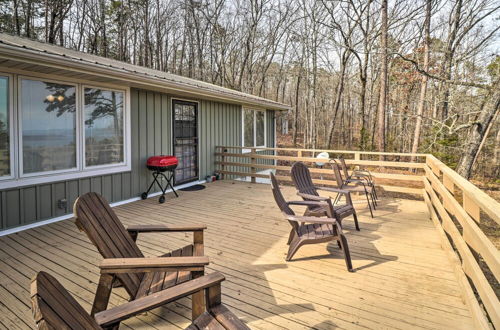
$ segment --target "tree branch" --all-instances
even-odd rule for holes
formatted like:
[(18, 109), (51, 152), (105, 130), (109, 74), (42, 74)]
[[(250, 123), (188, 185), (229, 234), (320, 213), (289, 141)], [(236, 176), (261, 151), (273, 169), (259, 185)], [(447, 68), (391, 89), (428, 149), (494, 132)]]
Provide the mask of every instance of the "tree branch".
[(465, 81), (448, 79), (434, 75), (426, 71), (419, 67), (419, 65), (415, 60), (408, 58), (401, 54), (396, 52), (392, 53), (398, 56), (404, 60), (413, 64), (416, 71), (417, 71), (421, 74), (426, 76), (432, 79), (438, 80), (450, 84), (463, 86), (472, 87), (488, 90), (489, 90), (493, 87), (492, 86), (485, 84), (476, 83)]

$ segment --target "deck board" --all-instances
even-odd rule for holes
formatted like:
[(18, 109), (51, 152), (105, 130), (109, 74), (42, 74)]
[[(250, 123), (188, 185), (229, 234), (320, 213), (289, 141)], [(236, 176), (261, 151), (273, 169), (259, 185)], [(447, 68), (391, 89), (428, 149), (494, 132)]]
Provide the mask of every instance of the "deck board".
[[(470, 313), (462, 301), (458, 284), (423, 202), (389, 198), (382, 199), (373, 220), (362, 200), (356, 201), (356, 206), (359, 210), (361, 231), (356, 233), (352, 220), (346, 218), (344, 225), (356, 273), (348, 273), (340, 251), (334, 242), (301, 247), (292, 262), (284, 262), (287, 247), (286, 242), (290, 226), (282, 217), (274, 202), (268, 185), (229, 181), (218, 181), (207, 185), (207, 190), (180, 193), (179, 199), (168, 196), (166, 204), (158, 204), (155, 198), (119, 206), (115, 209), (125, 224), (164, 223), (172, 224), (203, 223), (208, 225), (205, 237), (205, 254), (211, 258), (207, 272), (220, 271), (227, 277), (223, 285), (223, 302), (254, 329), (357, 329), (363, 328), (418, 329), (473, 329)], [(78, 231), (71, 219), (0, 238), (0, 328), (21, 329), (33, 327), (29, 298), (29, 281), (36, 271), (45, 270), (54, 275), (86, 309), (90, 310), (99, 274), (96, 264), (102, 259), (84, 234)], [(189, 324), (190, 310), (190, 299), (186, 298), (124, 322), (122, 329), (173, 329), (184, 328)], [(179, 233), (165, 234), (139, 234), (138, 244), (147, 256), (156, 256), (190, 242), (192, 238), (190, 234)], [(127, 296), (123, 289), (116, 289), (111, 299), (111, 306), (126, 300)], [(294, 189), (285, 186), (285, 197), (296, 199)]]

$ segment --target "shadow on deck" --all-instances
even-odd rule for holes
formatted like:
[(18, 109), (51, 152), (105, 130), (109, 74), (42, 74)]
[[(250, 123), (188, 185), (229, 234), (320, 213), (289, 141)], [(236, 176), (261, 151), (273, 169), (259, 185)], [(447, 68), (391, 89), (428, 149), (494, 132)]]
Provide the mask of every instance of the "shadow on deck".
[[(462, 301), (459, 287), (449, 261), (441, 247), (439, 237), (429, 217), (425, 203), (420, 201), (383, 198), (373, 220), (361, 201), (357, 206), (359, 210), (361, 231), (356, 233), (351, 219), (344, 220), (344, 227), (351, 251), (355, 273), (348, 273), (341, 253), (335, 242), (305, 246), (300, 249), (292, 262), (285, 263), (286, 243), (290, 227), (274, 204), (269, 185), (220, 180), (206, 185), (207, 189), (194, 192), (181, 192), (178, 199), (169, 195), (165, 204), (158, 204), (155, 198), (119, 206), (116, 210), (124, 224), (166, 223), (171, 224), (204, 223), (208, 225), (205, 237), (205, 253), (211, 258), (207, 272), (220, 271), (228, 278), (223, 284), (224, 303), (251, 327), (257, 329), (412, 328), (473, 329), (469, 310)], [(101, 258), (84, 233), (80, 233), (72, 221), (67, 220), (0, 238), (0, 325), (10, 329), (34, 327), (30, 306), (29, 291), (30, 278), (38, 271), (45, 270), (58, 278), (86, 309), (90, 310), (99, 275), (97, 265)], [(123, 328), (180, 328), (189, 325), (190, 301), (185, 299), (121, 323)], [(190, 234), (139, 234), (138, 244), (147, 256), (156, 256), (192, 241)], [(111, 300), (112, 306), (127, 299), (124, 289), (116, 289)], [(283, 191), (287, 198), (296, 199), (294, 188), (286, 187)]]

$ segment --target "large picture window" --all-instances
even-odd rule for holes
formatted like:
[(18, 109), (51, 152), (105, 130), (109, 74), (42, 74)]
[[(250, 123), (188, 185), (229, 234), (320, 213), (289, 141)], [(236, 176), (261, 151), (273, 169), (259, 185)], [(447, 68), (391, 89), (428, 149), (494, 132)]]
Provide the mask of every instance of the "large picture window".
[(22, 173), (27, 174), (74, 169), (77, 165), (76, 155), (77, 151), (76, 140), (76, 87), (71, 85), (33, 80), (23, 79), (21, 83), (21, 102), (20, 106), (22, 149)]
[(0, 177), (6, 177), (11, 175), (11, 160), (10, 135), (10, 98), (9, 77), (0, 76)]
[(124, 97), (123, 92), (114, 91), (95, 88), (84, 88), (84, 102), (85, 114), (84, 118), (85, 132), (85, 164), (87, 167), (92, 166), (123, 163), (124, 159), (123, 111), (124, 103)]
[(243, 146), (251, 148), (252, 147), (265, 147), (266, 143), (266, 126), (265, 111), (256, 110), (248, 109), (243, 109)]
[[(86, 86), (77, 82), (69, 82), (14, 75), (0, 74), (0, 189), (51, 182), (58, 180), (66, 180), (131, 171), (129, 94), (127, 89), (114, 89), (109, 86)], [(17, 102), (12, 106), (12, 95), (17, 95)]]

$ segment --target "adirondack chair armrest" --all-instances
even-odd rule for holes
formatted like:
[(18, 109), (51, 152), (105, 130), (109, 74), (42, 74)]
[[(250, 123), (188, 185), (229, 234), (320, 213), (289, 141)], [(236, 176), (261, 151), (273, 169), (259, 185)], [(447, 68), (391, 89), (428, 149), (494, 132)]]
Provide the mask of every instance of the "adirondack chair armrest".
[(363, 184), (367, 183), (368, 181), (366, 177), (362, 179), (356, 179), (355, 176), (351, 176), (349, 179), (345, 180), (346, 183)]
[(94, 317), (97, 323), (103, 327), (109, 327), (117, 324), (121, 321), (163, 305), (177, 300), (203, 290), (220, 287), (221, 282), (226, 278), (220, 273), (216, 272), (182, 283), (168, 289), (162, 290), (157, 293), (143, 297), (104, 311), (95, 314)]
[(133, 273), (158, 272), (189, 271), (195, 271), (204, 272), (204, 266), (209, 265), (209, 260), (207, 256), (187, 256), (183, 257), (164, 257), (142, 258), (110, 258), (102, 260), (99, 266), (102, 274)]
[(328, 206), (329, 204), (328, 202), (324, 201), (315, 201), (304, 200), (300, 201), (288, 201), (287, 203), (288, 205), (307, 206)]
[(132, 225), (127, 227), (127, 231), (136, 233), (157, 232), (187, 232), (202, 231), (208, 228), (205, 224), (182, 225), (159, 225)]
[(367, 170), (363, 170), (357, 169), (359, 170), (353, 170), (352, 173), (358, 175), (360, 175), (371, 176), (371, 172)]
[(299, 192), (297, 192), (297, 195), (303, 198), (308, 199), (314, 201), (320, 201), (324, 202), (330, 200), (330, 198), (329, 197), (325, 197), (313, 195), (308, 194)]
[(347, 190), (344, 190), (339, 188), (327, 187), (315, 187), (316, 189), (325, 191), (338, 193), (346, 195), (350, 194), (351, 193)]
[(336, 219), (332, 218), (322, 218), (311, 216), (296, 216), (288, 215), (286, 216), (287, 220), (293, 221), (301, 223), (306, 223), (327, 224), (331, 224), (333, 225), (337, 223)]
[(168, 225), (158, 224), (156, 225), (132, 225), (126, 228), (132, 239), (136, 241), (139, 233), (164, 232), (193, 232), (193, 236), (194, 255), (201, 256), (204, 254), (204, 230), (208, 228), (205, 224), (175, 225)]
[(335, 192), (340, 194), (345, 195), (345, 196), (347, 203), (352, 205), (352, 201), (350, 191), (337, 188), (329, 187), (317, 187), (317, 189), (331, 192)]

